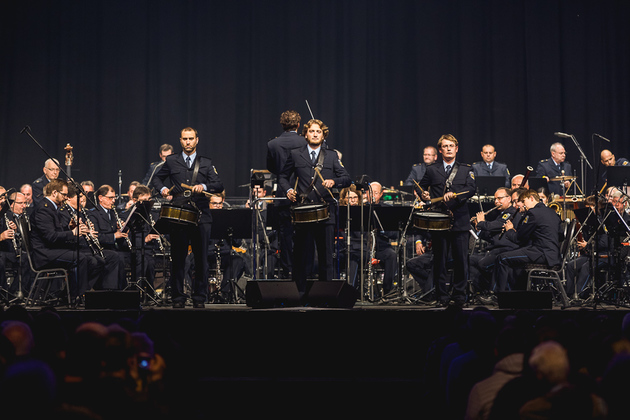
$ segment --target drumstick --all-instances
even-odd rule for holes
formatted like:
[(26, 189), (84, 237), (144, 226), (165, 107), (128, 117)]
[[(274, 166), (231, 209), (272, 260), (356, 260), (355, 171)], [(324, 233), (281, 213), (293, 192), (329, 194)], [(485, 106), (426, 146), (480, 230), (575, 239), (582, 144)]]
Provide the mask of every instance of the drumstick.
[[(438, 197), (430, 200), (432, 204), (444, 200), (444, 197)], [(454, 197), (455, 197), (462, 194), (468, 193), (470, 191), (462, 191), (464, 192), (454, 193), (453, 192)]]
[[(192, 190), (193, 188), (192, 186), (182, 183), (181, 186), (186, 189)], [(214, 196), (212, 195), (214, 194), (204, 191), (202, 191), (200, 192), (208, 197)]]
[[(318, 168), (316, 166), (315, 171), (318, 175), (322, 181), (323, 184), (324, 180)], [(324, 185), (324, 188), (328, 191), (332, 198), (333, 197), (334, 199), (334, 196), (330, 190), (326, 187)]]

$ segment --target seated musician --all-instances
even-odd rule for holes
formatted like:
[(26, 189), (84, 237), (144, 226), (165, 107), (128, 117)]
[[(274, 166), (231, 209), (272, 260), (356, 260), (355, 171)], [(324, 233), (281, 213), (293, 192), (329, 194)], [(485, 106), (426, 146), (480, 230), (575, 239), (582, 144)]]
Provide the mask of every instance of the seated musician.
[(101, 246), (105, 249), (116, 251), (119, 257), (119, 283), (116, 288), (124, 288), (126, 285), (126, 280), (125, 263), (130, 260), (131, 241), (127, 232), (121, 232), (122, 221), (115, 209), (116, 194), (113, 188), (109, 185), (104, 184), (95, 193), (96, 207), (89, 212), (89, 217), (98, 233), (98, 236)]
[[(161, 236), (153, 227), (154, 223), (158, 218), (157, 212), (151, 208), (148, 219), (143, 214), (136, 216), (135, 220), (131, 223), (130, 230), (128, 235), (132, 243), (133, 253), (124, 253), (125, 259), (130, 266), (135, 266), (135, 271), (136, 281), (143, 277), (151, 287), (146, 291), (152, 294), (155, 287), (154, 281), (155, 279), (155, 252), (165, 253), (165, 237)], [(120, 215), (121, 220), (125, 222), (136, 204), (143, 203), (151, 200), (151, 190), (146, 186), (138, 183), (133, 189), (130, 198), (131, 205), (124, 211)], [(139, 287), (145, 287), (141, 283)]]
[(436, 162), (437, 161), (438, 153), (436, 147), (431, 145), (424, 148), (423, 151), (423, 162), (419, 163), (413, 165), (411, 170), (406, 180), (403, 185), (408, 186), (413, 186), (421, 181), (426, 171), (426, 167)]
[(33, 263), (36, 269), (59, 268), (64, 268), (68, 270), (70, 289), (71, 303), (82, 297), (90, 284), (95, 284), (103, 270), (102, 264), (91, 254), (84, 252), (76, 252), (76, 240), (77, 234), (84, 235), (90, 230), (85, 223), (81, 223), (77, 226), (71, 227), (62, 223), (57, 209), (65, 203), (68, 192), (68, 186), (66, 180), (56, 179), (49, 182), (43, 189), (44, 199), (37, 204), (31, 219), (31, 242)]
[(87, 199), (83, 194), (79, 194), (75, 186), (69, 183), (68, 188), (67, 202), (59, 210), (59, 217), (64, 225), (69, 225), (74, 221), (79, 221), (87, 225), (89, 231), (79, 238), (79, 245), (80, 251), (94, 256), (104, 267), (95, 284), (88, 284), (88, 289), (117, 289), (119, 284), (120, 262), (116, 252), (108, 249), (103, 249), (98, 238), (98, 232), (90, 229), (91, 222), (88, 217), (86, 206)]
[[(529, 263), (544, 264), (551, 266), (559, 265), (561, 261), (559, 242), (560, 219), (556, 213), (541, 202), (537, 192), (533, 190), (527, 190), (519, 196), (518, 201), (524, 204), (525, 213), (520, 224), (515, 228), (513, 222), (508, 220), (505, 224), (506, 235), (510, 235), (511, 239), (519, 243), (520, 247), (514, 250), (499, 253), (496, 258), (493, 274), (493, 282), (499, 292), (506, 291), (508, 287), (508, 279), (511, 273)], [(516, 288), (524, 289), (524, 285), (517, 284)]]
[(614, 166), (626, 166), (630, 165), (630, 161), (624, 158), (617, 159), (613, 153), (609, 150), (605, 149), (600, 153), (601, 162), (603, 166), (600, 170), (601, 174), (597, 184), (597, 190), (599, 191), (603, 189), (607, 184), (607, 168)]
[[(509, 240), (503, 233), (503, 228), (506, 221), (512, 220), (517, 212), (517, 208), (512, 205), (510, 189), (502, 187), (497, 189), (494, 195), (495, 208), (487, 212), (478, 212), (473, 220), (473, 223), (480, 239), (486, 241), (488, 245), (483, 252), (471, 254), (469, 260), (470, 276), (475, 292), (480, 292), (490, 290), (491, 284), (491, 277), (496, 257), (499, 253), (518, 248), (517, 244)], [(517, 219), (514, 223), (518, 223)]]
[[(22, 251), (24, 250), (24, 245), (17, 226), (20, 218), (24, 217), (28, 203), (25, 196), (20, 192), (14, 192), (9, 196), (9, 200), (2, 203), (3, 210), (6, 206), (6, 212), (0, 221), (0, 289), (7, 292), (13, 296), (17, 296), (21, 290), (23, 294), (27, 294), (30, 289), (33, 276), (26, 253)], [(6, 269), (9, 265), (14, 268), (15, 276), (9, 285), (7, 281)], [(0, 194), (5, 194), (4, 188), (0, 186)]]

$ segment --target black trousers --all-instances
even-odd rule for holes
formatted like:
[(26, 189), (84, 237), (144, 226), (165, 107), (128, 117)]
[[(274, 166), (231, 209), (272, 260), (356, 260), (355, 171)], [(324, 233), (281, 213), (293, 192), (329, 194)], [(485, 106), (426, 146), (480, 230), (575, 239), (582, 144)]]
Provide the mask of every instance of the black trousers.
[(440, 302), (447, 302), (449, 299), (449, 292), (447, 284), (447, 262), (450, 249), (453, 260), (453, 269), (454, 271), (452, 289), (450, 296), (454, 301), (461, 303), (466, 302), (466, 295), (467, 283), (469, 275), (468, 260), (469, 238), (470, 233), (467, 231), (436, 231), (432, 234), (433, 266), (434, 278), (436, 294), (436, 299)]
[(171, 229), (170, 234), (172, 267), (171, 282), (171, 295), (173, 303), (185, 301), (187, 296), (184, 291), (184, 281), (186, 258), (188, 254), (188, 246), (192, 246), (192, 251), (194, 255), (195, 267), (195, 275), (192, 281), (192, 298), (194, 302), (206, 302), (208, 291), (208, 249), (211, 227), (211, 223), (202, 223), (197, 226), (185, 226)]

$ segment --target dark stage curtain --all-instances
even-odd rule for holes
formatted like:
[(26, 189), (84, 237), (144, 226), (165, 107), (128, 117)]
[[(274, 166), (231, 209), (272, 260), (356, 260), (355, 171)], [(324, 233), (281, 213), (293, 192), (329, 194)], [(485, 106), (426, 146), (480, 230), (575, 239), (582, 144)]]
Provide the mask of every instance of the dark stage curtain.
[[(123, 175), (123, 192), (130, 181), (141, 179), (162, 143), (172, 143), (179, 151), (179, 129), (190, 125), (200, 131), (200, 152), (213, 158), (230, 196), (245, 195), (250, 168), (265, 169), (266, 142), (280, 133), (279, 114), (286, 109), (297, 109), (305, 122), (310, 116), (304, 100), (308, 100), (314, 114), (330, 125), (329, 145), (342, 151), (344, 164), (354, 178), (364, 173), (386, 185), (396, 185), (421, 158), (423, 146), (435, 144), (440, 134), (451, 133), (460, 140), (459, 160), (471, 163), (480, 159), (480, 149), (486, 142), (496, 145), (499, 161), (506, 162), (514, 175), (547, 156), (556, 131), (574, 134), (594, 166), (599, 160), (599, 141), (593, 140), (593, 132), (609, 138), (616, 157), (629, 157), (630, 2), (626, 0), (345, 0), (324, 1), (200, 0), (4, 0), (0, 6), (0, 186), (15, 187), (39, 177), (46, 156), (27, 136), (18, 134), (26, 124), (50, 154), (62, 160), (66, 142), (75, 148), (74, 176), (117, 187), (119, 169)], [(580, 168), (578, 152), (571, 140), (564, 139), (570, 163)]]

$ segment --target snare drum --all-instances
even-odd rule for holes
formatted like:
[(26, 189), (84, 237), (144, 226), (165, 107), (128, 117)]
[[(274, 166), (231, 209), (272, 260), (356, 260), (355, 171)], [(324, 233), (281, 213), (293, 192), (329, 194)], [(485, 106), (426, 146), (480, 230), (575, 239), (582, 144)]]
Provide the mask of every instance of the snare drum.
[(415, 228), (426, 230), (443, 231), (450, 230), (452, 226), (452, 221), (449, 214), (429, 211), (415, 211), (413, 217), (413, 224)]
[(162, 204), (160, 211), (160, 220), (165, 220), (171, 223), (182, 225), (190, 225), (197, 226), (199, 219), (199, 213), (194, 210), (187, 209), (169, 204)]
[(292, 209), (293, 215), (293, 222), (297, 224), (298, 223), (310, 223), (328, 220), (330, 216), (329, 213), (329, 208), (327, 204), (308, 204), (304, 205), (300, 205)]

